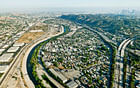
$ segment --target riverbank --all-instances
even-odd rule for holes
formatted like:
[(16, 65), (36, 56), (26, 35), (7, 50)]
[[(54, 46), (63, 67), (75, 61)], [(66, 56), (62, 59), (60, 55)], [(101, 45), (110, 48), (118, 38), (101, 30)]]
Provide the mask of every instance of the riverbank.
[(23, 77), (24, 78), (26, 83), (27, 83), (28, 88), (34, 88), (35, 87), (33, 81), (32, 83), (32, 79), (31, 79), (29, 74), (28, 76), (29, 72), (27, 71), (27, 69), (28, 71), (27, 66), (28, 68), (27, 63), (29, 63), (28, 60), (30, 58), (31, 52), (34, 52), (32, 51), (36, 48), (34, 47), (38, 47), (36, 46), (43, 42), (55, 36), (57, 36), (65, 32), (63, 31), (65, 30), (61, 30), (61, 32), (57, 34), (48, 36), (46, 37), (45, 35), (44, 38), (40, 39), (40, 41), (38, 41), (34, 44), (32, 44), (32, 46), (27, 50), (23, 59), (22, 65), (22, 69)]

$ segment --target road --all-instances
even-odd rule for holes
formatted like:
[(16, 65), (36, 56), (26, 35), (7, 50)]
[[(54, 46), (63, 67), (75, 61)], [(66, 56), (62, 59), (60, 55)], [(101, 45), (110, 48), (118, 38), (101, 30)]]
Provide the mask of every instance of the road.
[(61, 30), (61, 32), (53, 35), (47, 36), (48, 35), (44, 35), (38, 39), (33, 42), (26, 52), (24, 57), (23, 60), (24, 58), (22, 65), (22, 70), (23, 76), (25, 80), (26, 84), (27, 82), (28, 88), (34, 88), (34, 85), (32, 81), (31, 81), (27, 71), (27, 61), (29, 54), (34, 47), (40, 43), (49, 39), (52, 37), (62, 34), (64, 31), (65, 30)]
[(117, 45), (116, 42), (115, 42), (111, 40), (106, 36), (102, 33), (97, 31), (96, 30), (91, 28), (88, 26), (84, 25), (83, 27), (84, 27), (98, 34), (99, 35), (106, 41), (114, 44)]
[[(136, 51), (126, 48), (127, 46), (127, 45), (133, 40), (127, 39), (125, 40), (120, 44), (116, 54), (116, 60), (115, 73), (115, 77), (114, 81), (113, 88), (123, 88), (123, 60), (124, 58), (123, 59), (125, 50), (126, 49), (135, 54), (139, 56), (140, 56), (140, 51), (136, 50)], [(106, 41), (114, 44), (117, 45), (114, 41), (111, 40), (102, 33), (95, 30), (94, 30), (88, 26), (84, 25), (83, 27), (87, 28), (92, 31), (97, 33), (98, 34)], [(131, 71), (129, 66), (127, 66), (127, 70), (128, 72), (126, 74), (127, 78), (126, 76), (127, 82), (125, 84), (126, 87), (128, 88), (129, 84), (128, 85), (129, 81), (128, 83), (129, 80), (128, 79), (130, 75), (130, 73)]]
[(3, 78), (0, 80), (0, 88), (5, 88), (6, 84), (9, 80), (9, 78), (10, 78), (17, 67), (17, 66), (20, 62), (21, 61), (20, 57), (22, 57), (22, 52), (26, 47), (25, 45), (16, 56), (14, 59), (14, 62), (13, 60), (9, 67), (8, 71), (4, 74), (5, 75), (1, 77)]
[[(26, 44), (18, 53), (14, 58), (13, 60), (9, 66), (8, 70), (4, 73), (0, 80), (0, 88), (5, 88), (7, 83), (8, 82), (10, 77), (12, 77), (13, 74), (15, 70), (19, 65), (18, 65), (21, 61), (21, 57), (24, 55), (23, 52), (27, 47)], [(26, 28), (29, 28), (36, 24), (36, 23), (32, 25)]]
[[(103, 33), (99, 32), (85, 25), (83, 26), (89, 30), (97, 34), (98, 35), (104, 40), (104, 42), (107, 42), (107, 43), (112, 43), (116, 45), (118, 44), (111, 40), (107, 37)], [(110, 80), (110, 72), (111, 70), (110, 69), (111, 69), (111, 64), (110, 64), (110, 66), (109, 66), (109, 71), (107, 75), (108, 75), (108, 80)], [(111, 63), (111, 60), (112, 60), (112, 53), (110, 54), (110, 63)], [(107, 84), (108, 87), (110, 86), (110, 81), (108, 81), (108, 84)], [(112, 52), (112, 49), (110, 49), (110, 52)], [(108, 46), (110, 46), (110, 44), (107, 44)], [(111, 47), (110, 48), (111, 48)], [(116, 49), (115, 50), (116, 50)]]
[(120, 44), (116, 54), (116, 59), (115, 72), (115, 76), (113, 88), (123, 88), (123, 65), (124, 53), (127, 46), (132, 40), (128, 39), (125, 40)]
[[(63, 33), (63, 31), (57, 34), (53, 35), (52, 35), (48, 37), (48, 35), (44, 35), (37, 39), (38, 40), (32, 41), (32, 43), (25, 45), (18, 53), (14, 58), (13, 60), (9, 66), (8, 70), (4, 73), (0, 80), (0, 88), (6, 88), (7, 86), (7, 82), (8, 84), (9, 80), (12, 76), (15, 70), (15, 69), (20, 68), (23, 74), (23, 76), (24, 82), (27, 87), (28, 88), (34, 88), (34, 86), (27, 73), (26, 63), (27, 59), (27, 56), (30, 50), (31, 49), (37, 44), (48, 39), (49, 38), (54, 37), (52, 36), (56, 36), (62, 33)], [(19, 63), (20, 65), (22, 61), (22, 68), (18, 67), (20, 66)], [(34, 25), (30, 25), (32, 26), (26, 28), (29, 28)], [(35, 24), (36, 24), (35, 22), (34, 26)]]
[(140, 56), (140, 50), (139, 50), (127, 49), (129, 51), (134, 54), (138, 56)]

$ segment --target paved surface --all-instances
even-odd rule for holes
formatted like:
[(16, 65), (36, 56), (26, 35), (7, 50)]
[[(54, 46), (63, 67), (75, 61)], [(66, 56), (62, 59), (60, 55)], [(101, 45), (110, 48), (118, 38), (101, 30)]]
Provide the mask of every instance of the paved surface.
[(113, 88), (123, 88), (123, 61), (124, 53), (126, 46), (132, 41), (128, 39), (127, 39), (123, 41), (120, 45), (117, 51), (116, 56), (116, 61), (115, 72), (115, 76)]
[(127, 65), (126, 76), (126, 81), (125, 86), (126, 88), (130, 88), (130, 83), (129, 85), (131, 74), (131, 69), (129, 65)]
[[(27, 88), (34, 88), (34, 85), (30, 79), (27, 73), (26, 63), (27, 61), (27, 57), (32, 48), (41, 42), (46, 40), (54, 36), (56, 36), (64, 32), (62, 31), (63, 32), (53, 35), (52, 35), (48, 37), (48, 35), (43, 35), (43, 36), (29, 44), (23, 47), (20, 51), (16, 56), (10, 65), (8, 70), (3, 75), (0, 80), (0, 88), (7, 88), (7, 84), (9, 81), (9, 80), (12, 76), (16, 68), (17, 69), (19, 65), (20, 67), (19, 63), (20, 65), (22, 61), (22, 66), (21, 70), (23, 74), (24, 83), (27, 85)], [(47, 38), (45, 37), (47, 36)]]
[(95, 32), (101, 36), (105, 41), (110, 42), (117, 45), (114, 41), (111, 40), (106, 36), (104, 34), (93, 29), (88, 26), (84, 25), (84, 27), (89, 29), (90, 30)]
[(10, 63), (10, 67), (6, 73), (5, 71), (5, 73), (2, 77), (0, 81), (1, 82), (0, 87), (1, 88), (6, 88), (6, 85), (9, 80), (10, 77), (12, 77), (13, 73), (17, 67), (21, 60), (20, 57), (22, 57), (22, 52), (26, 47), (25, 45), (16, 56), (14, 59), (14, 61), (12, 61), (11, 65)]
[[(123, 62), (124, 52), (126, 48), (126, 46), (132, 41), (128, 39), (124, 40), (119, 46), (118, 51), (117, 49), (116, 60), (115, 73), (115, 77), (113, 87), (116, 88), (123, 88), (123, 79), (122, 81), (123, 77)], [(87, 27), (89, 26), (84, 25), (84, 27), (88, 28), (88, 29), (97, 33), (98, 34), (104, 39), (108, 42), (110, 42), (117, 45), (116, 43), (109, 39), (107, 38), (109, 37), (107, 37), (102, 33), (92, 29), (93, 28)], [(131, 74), (130, 73), (131, 71), (129, 66), (127, 64), (127, 70), (126, 77), (127, 81), (126, 82), (126, 87), (129, 88), (129, 83), (128, 85), (129, 81), (129, 78)], [(129, 51), (139, 56), (140, 56), (140, 51), (139, 50), (133, 51), (135, 50), (128, 49)]]
[(28, 52), (27, 50), (23, 59), (22, 68), (23, 78), (24, 76), (25, 82), (26, 82), (28, 87), (30, 88), (34, 88), (34, 85), (30, 79), (29, 74), (28, 76), (27, 67), (26, 69), (27, 64), (26, 61), (27, 63), (27, 58), (29, 54), (34, 47), (40, 43), (49, 39), (52, 37), (62, 34), (64, 31), (64, 30), (59, 33), (54, 35), (47, 36), (46, 38), (46, 35), (45, 35), (41, 37), (37, 40), (33, 42), (34, 44), (33, 45), (31, 44), (32, 45), (28, 50)]
[(126, 49), (132, 53), (138, 55), (136, 56), (140, 56), (140, 50), (138, 50), (128, 49)]
[[(28, 46), (24, 46), (18, 53), (15, 57), (14, 59), (10, 64), (9, 68), (3, 75), (0, 79), (0, 88), (6, 88), (7, 86), (7, 82), (8, 84), (9, 80), (12, 76), (14, 72), (18, 67), (22, 60), (21, 58), (23, 57), (24, 53)], [(31, 25), (28, 27), (26, 28), (28, 29), (32, 26), (33, 26), (38, 22), (34, 23), (35, 24)]]

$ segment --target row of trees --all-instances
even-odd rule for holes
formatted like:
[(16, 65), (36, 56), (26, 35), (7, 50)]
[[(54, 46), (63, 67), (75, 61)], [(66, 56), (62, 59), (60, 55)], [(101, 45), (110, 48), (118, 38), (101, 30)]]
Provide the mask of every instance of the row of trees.
[(35, 88), (45, 88), (44, 83), (43, 85), (41, 78), (40, 80), (37, 74), (36, 70), (38, 63), (38, 58), (39, 48), (41, 47), (37, 47), (32, 55), (30, 62), (32, 67), (32, 74), (35, 80)]
[(137, 84), (138, 84), (140, 83), (136, 82), (135, 76), (135, 72), (139, 69), (140, 69), (140, 56), (138, 56), (130, 52), (128, 52), (128, 55), (130, 59), (131, 73), (130, 82), (130, 86), (131, 88), (135, 88)]
[(115, 75), (115, 68), (116, 56), (116, 49), (111, 43), (112, 53), (112, 60), (110, 68), (110, 81), (109, 85), (110, 83), (110, 88), (113, 88), (113, 84)]

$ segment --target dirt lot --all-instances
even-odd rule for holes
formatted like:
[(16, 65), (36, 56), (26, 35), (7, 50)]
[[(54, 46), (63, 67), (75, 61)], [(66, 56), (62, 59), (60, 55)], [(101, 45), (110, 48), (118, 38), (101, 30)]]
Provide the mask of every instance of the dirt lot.
[(35, 40), (44, 34), (46, 33), (44, 32), (29, 32), (27, 33), (26, 33), (17, 40), (17, 42), (22, 43), (31, 43), (32, 40)]

